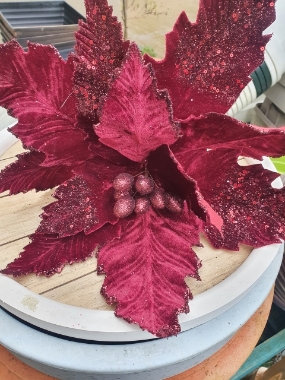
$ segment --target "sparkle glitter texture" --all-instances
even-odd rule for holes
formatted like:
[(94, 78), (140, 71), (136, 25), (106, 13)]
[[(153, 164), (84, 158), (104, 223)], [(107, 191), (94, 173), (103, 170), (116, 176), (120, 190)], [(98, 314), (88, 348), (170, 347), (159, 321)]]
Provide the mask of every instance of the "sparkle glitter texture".
[(152, 179), (151, 178), (144, 175), (139, 175), (136, 180), (135, 183), (135, 189), (142, 195), (146, 195), (152, 193), (152, 192), (154, 188), (154, 183)]
[(125, 55), (129, 43), (123, 41), (121, 24), (117, 22), (117, 18), (112, 15), (112, 7), (108, 6), (107, 0), (97, 0), (97, 2), (90, 0), (85, 1), (87, 15), (86, 16), (87, 22), (79, 21), (79, 30), (76, 34), (76, 69), (74, 75), (74, 91), (78, 99), (78, 106), (81, 113), (94, 121), (97, 120), (97, 111), (99, 103), (101, 97), (106, 95), (109, 85), (112, 73), (120, 64)]
[(150, 196), (150, 201), (152, 206), (156, 209), (164, 209), (166, 201), (165, 197), (165, 193), (159, 189), (157, 187)]
[[(190, 114), (199, 115), (210, 111), (223, 113), (227, 112), (236, 99), (243, 88), (247, 85), (250, 80), (249, 75), (264, 61), (263, 49), (271, 36), (262, 36), (262, 31), (269, 26), (274, 18), (275, 12), (270, 0), (264, 0), (260, 2), (253, 0), (201, 0), (196, 23), (190, 23), (185, 13), (182, 12), (176, 23), (172, 32), (167, 35), (166, 44), (166, 55), (164, 60), (159, 62), (145, 55), (146, 62), (152, 62), (158, 82), (158, 88), (168, 88), (173, 104), (175, 117), (181, 119), (187, 118)], [(225, 29), (221, 25), (228, 25)], [(251, 48), (256, 45), (258, 49)], [(231, 82), (227, 81), (230, 76)]]
[(114, 199), (116, 199), (116, 200), (125, 196), (130, 195), (129, 192), (130, 191), (115, 191), (114, 194)]
[(135, 208), (134, 210), (136, 214), (142, 214), (148, 211), (150, 207), (150, 203), (148, 199), (149, 198), (143, 197), (137, 197), (135, 201)]
[(131, 214), (134, 210), (135, 206), (135, 202), (134, 198), (129, 195), (122, 197), (117, 200), (114, 207), (114, 210), (113, 210), (116, 217), (121, 218), (125, 218)]
[(132, 188), (134, 181), (134, 177), (128, 173), (121, 173), (114, 179), (113, 184), (114, 189), (118, 191), (124, 192), (128, 191)]
[(167, 194), (165, 195), (166, 203), (166, 208), (170, 211), (174, 213), (179, 213), (181, 212), (183, 207), (183, 204), (182, 200), (178, 197), (171, 194)]

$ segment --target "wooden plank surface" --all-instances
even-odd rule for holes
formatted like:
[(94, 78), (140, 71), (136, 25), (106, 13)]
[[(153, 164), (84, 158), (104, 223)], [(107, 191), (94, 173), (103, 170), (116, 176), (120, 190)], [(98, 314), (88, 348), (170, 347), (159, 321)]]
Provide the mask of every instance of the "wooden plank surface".
[[(165, 34), (171, 31), (178, 16), (184, 9), (190, 21), (194, 22), (196, 19), (199, 0), (192, 0), (188, 1), (184, 0), (124, 0), (126, 7), (126, 21), (127, 39), (134, 41), (142, 48), (149, 47), (153, 49), (157, 57), (164, 58), (165, 46)], [(113, 8), (113, 14), (118, 17), (118, 21), (122, 22), (123, 0), (109, 0), (108, 2)], [(67, 0), (68, 3), (83, 15), (85, 15), (84, 0)], [(27, 0), (9, 0), (13, 2), (22, 2)]]
[(170, 32), (173, 28), (175, 22), (182, 11), (185, 11), (190, 21), (195, 22), (198, 9), (199, 0), (193, 0), (189, 1), (181, 0), (126, 0), (127, 10), (127, 38), (137, 43), (140, 48), (151, 47), (157, 56), (161, 58), (165, 56), (165, 34)]
[[(66, 266), (61, 273), (48, 278), (32, 274), (14, 279), (32, 291), (54, 300), (72, 305), (95, 309), (107, 310), (114, 309), (107, 305), (100, 294), (100, 290), (104, 277), (96, 274), (96, 258), (91, 256), (86, 262)], [(4, 268), (10, 262), (14, 260), (29, 242), (28, 236), (36, 230), (40, 221), (41, 208), (54, 200), (52, 196), (52, 189), (44, 192), (38, 192), (32, 191), (25, 194), (19, 194), (11, 196), (1, 196), (0, 201), (0, 269)], [(202, 238), (203, 248), (194, 248), (203, 264), (200, 272), (201, 282), (188, 277), (186, 281), (194, 295), (202, 292), (218, 283), (235, 271), (244, 261), (251, 251), (250, 247), (242, 246), (239, 252), (234, 252), (222, 250), (214, 250), (203, 236)], [(0, 168), (16, 159), (15, 155), (23, 151), (21, 144), (17, 143), (0, 158)]]
[(11, 162), (16, 160), (16, 154), (19, 154), (25, 152), (25, 150), (22, 146), (21, 142), (19, 141), (16, 143), (2, 155), (0, 161), (1, 169), (5, 164), (6, 163), (2, 161), (9, 159), (10, 161)]

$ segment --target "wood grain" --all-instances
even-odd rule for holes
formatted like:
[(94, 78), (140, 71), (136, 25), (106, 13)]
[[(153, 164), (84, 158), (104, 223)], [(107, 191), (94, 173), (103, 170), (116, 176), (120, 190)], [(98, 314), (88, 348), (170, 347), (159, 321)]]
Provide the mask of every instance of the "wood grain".
[(165, 34), (170, 32), (173, 28), (175, 22), (182, 11), (185, 11), (190, 21), (195, 22), (198, 9), (199, 0), (190, 0), (192, 1), (178, 0), (174, 1), (170, 0), (127, 0), (127, 38), (136, 42), (140, 48), (149, 47), (153, 49), (157, 57), (164, 57), (165, 53)]
[(21, 142), (19, 141), (18, 141), (9, 149), (1, 156), (0, 164), (2, 160), (11, 159), (16, 160), (16, 157), (14, 157), (18, 154), (25, 152), (25, 150), (23, 147)]
[[(103, 310), (113, 310), (113, 308), (107, 305), (100, 294), (100, 290), (104, 277), (96, 275), (96, 260), (94, 256), (84, 262), (66, 266), (61, 273), (48, 278), (31, 274), (15, 278), (17, 282), (34, 292), (54, 300), (71, 305)], [(53, 201), (52, 190), (42, 192), (31, 191), (25, 194), (19, 194), (11, 196), (4, 196), (0, 198), (0, 269), (4, 268), (10, 262), (14, 260), (29, 242), (28, 236), (34, 232), (40, 222), (40, 215), (42, 211), (42, 207)], [(239, 252), (235, 252), (213, 249), (205, 237), (201, 236), (202, 248), (193, 248), (203, 263), (200, 273), (201, 281), (197, 281), (191, 278), (185, 279), (194, 296), (210, 288), (230, 275), (242, 264), (252, 250), (250, 247), (242, 246)], [(21, 144), (17, 143), (0, 158), (0, 168), (15, 160), (15, 155), (23, 151)]]

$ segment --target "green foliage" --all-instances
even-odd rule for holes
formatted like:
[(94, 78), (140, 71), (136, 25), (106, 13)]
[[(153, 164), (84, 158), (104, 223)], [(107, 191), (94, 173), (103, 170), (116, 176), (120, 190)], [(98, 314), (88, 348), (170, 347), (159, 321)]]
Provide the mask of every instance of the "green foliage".
[(281, 156), (283, 157), (275, 158), (271, 158), (271, 160), (275, 166), (276, 169), (278, 173), (283, 174), (285, 173), (285, 156)]
[(149, 46), (143, 46), (145, 47), (141, 47), (140, 50), (142, 54), (142, 55), (147, 54), (152, 57), (156, 57), (156, 54), (153, 48)]

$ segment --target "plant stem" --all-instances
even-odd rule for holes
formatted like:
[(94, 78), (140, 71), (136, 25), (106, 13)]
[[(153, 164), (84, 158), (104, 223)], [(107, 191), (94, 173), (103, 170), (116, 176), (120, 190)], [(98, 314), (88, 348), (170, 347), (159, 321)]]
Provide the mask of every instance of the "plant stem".
[(124, 27), (124, 39), (127, 40), (127, 0), (122, 0), (122, 16)]

